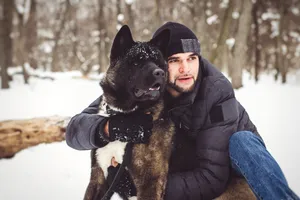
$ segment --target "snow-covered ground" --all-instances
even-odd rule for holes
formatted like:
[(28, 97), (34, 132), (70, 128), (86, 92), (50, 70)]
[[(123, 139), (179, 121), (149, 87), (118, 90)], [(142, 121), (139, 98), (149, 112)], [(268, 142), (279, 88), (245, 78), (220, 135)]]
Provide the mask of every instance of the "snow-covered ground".
[[(90, 164), (89, 151), (77, 151), (68, 147), (65, 142), (49, 144), (42, 144), (25, 150), (19, 153), (12, 159), (0, 160), (0, 200), (16, 200), (20, 199), (31, 200), (60, 200), (67, 199), (78, 200), (82, 199), (89, 179), (90, 171)], [(251, 118), (257, 126), (269, 150), (281, 166), (292, 189), (300, 196), (300, 172), (299, 168), (300, 160), (300, 135), (299, 127), (300, 121), (300, 78), (290, 77), (288, 84), (284, 85), (274, 82), (271, 76), (263, 76), (261, 82), (256, 84), (245, 75), (244, 87), (236, 92), (237, 98), (246, 108)], [(53, 115), (72, 116), (80, 112), (102, 93), (97, 81), (77, 79), (71, 79), (70, 76), (78, 76), (78, 73), (56, 73), (56, 81), (31, 79), (29, 85), (24, 85), (21, 76), (15, 77), (10, 90), (0, 90), (0, 120), (19, 119)]]

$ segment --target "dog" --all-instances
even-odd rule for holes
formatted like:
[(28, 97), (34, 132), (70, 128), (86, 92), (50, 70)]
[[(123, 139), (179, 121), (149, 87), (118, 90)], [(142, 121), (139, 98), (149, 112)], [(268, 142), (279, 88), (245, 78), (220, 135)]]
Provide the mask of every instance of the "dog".
[[(166, 184), (173, 139), (175, 128), (171, 120), (166, 117), (164, 109), (163, 94), (166, 86), (168, 75), (167, 64), (164, 58), (170, 35), (168, 30), (163, 32), (148, 42), (135, 42), (132, 37), (129, 27), (125, 24), (117, 34), (112, 45), (110, 59), (110, 65), (105, 75), (100, 84), (103, 90), (103, 94), (99, 108), (99, 115), (108, 117), (114, 114), (121, 113), (129, 113), (139, 111), (152, 114), (153, 118), (153, 130), (148, 144), (134, 144), (128, 164), (126, 168), (131, 176), (136, 187), (137, 191), (137, 196), (128, 199), (149, 200), (159, 200), (163, 199)], [(119, 194), (109, 194), (107, 197), (108, 185), (106, 179), (108, 174), (107, 169), (111, 164), (112, 157), (114, 157), (118, 163), (122, 163), (127, 143), (124, 142), (114, 141), (101, 148), (91, 151), (91, 172), (90, 181), (85, 194), (84, 200), (95, 200), (110, 199), (112, 195), (117, 196)], [(249, 187), (243, 179), (235, 178), (231, 182), (226, 192), (218, 198), (219, 200), (236, 199), (246, 199), (243, 191), (248, 191)], [(128, 197), (119, 196), (122, 200)]]
[[(164, 58), (164, 54), (169, 40), (170, 31), (166, 31), (148, 42), (135, 42), (132, 37), (129, 27), (125, 24), (117, 34), (114, 40), (111, 51), (110, 60), (110, 65), (105, 75), (100, 84), (103, 90), (103, 94), (99, 109), (99, 114), (105, 116), (109, 116), (111, 112), (116, 113), (129, 113), (139, 111), (152, 114), (153, 118), (153, 125), (152, 134), (149, 143), (145, 144), (136, 144), (133, 146), (131, 158), (127, 168), (137, 189), (137, 199), (149, 200), (152, 199), (160, 199), (163, 197), (168, 170), (168, 164), (173, 135), (175, 130), (171, 120), (164, 117), (162, 95), (167, 82), (167, 64)], [(108, 188), (106, 181), (107, 173), (107, 169), (110, 165), (112, 156), (118, 163), (122, 163), (126, 142), (113, 141), (102, 148), (91, 151), (92, 167), (90, 182), (86, 191), (85, 200), (96, 199), (102, 199)]]

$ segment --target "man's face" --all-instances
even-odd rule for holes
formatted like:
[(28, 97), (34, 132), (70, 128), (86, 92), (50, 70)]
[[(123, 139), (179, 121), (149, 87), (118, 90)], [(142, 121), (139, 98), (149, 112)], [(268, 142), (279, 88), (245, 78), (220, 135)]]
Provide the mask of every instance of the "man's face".
[(175, 54), (169, 57), (168, 60), (168, 68), (169, 74), (168, 91), (174, 96), (179, 96), (181, 93), (186, 92), (192, 91), (195, 85), (195, 82), (197, 78), (199, 69), (199, 58), (196, 53), (188, 52), (186, 53), (181, 53)]

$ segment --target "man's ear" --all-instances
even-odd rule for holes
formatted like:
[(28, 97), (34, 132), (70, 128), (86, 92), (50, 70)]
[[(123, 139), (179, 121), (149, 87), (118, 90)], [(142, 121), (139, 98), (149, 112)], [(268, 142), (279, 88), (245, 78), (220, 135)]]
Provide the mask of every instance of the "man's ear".
[(124, 55), (128, 49), (132, 47), (134, 43), (130, 29), (127, 25), (123, 25), (115, 37), (112, 45), (110, 57), (111, 61), (113, 61)]
[(168, 45), (170, 40), (170, 36), (171, 34), (170, 30), (166, 29), (162, 31), (158, 34), (158, 35), (150, 40), (150, 43), (158, 47), (159, 49), (162, 53), (165, 58), (166, 58)]

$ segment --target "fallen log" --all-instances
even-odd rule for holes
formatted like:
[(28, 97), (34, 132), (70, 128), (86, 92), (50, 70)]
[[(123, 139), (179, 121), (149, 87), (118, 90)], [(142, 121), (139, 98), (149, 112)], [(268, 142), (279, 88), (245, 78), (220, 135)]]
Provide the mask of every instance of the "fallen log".
[(34, 118), (30, 119), (20, 120), (9, 120), (0, 122), (0, 158), (10, 158), (23, 149), (43, 143), (49, 143), (63, 141), (65, 138), (65, 133), (66, 127), (71, 117), (52, 116), (50, 117)]

